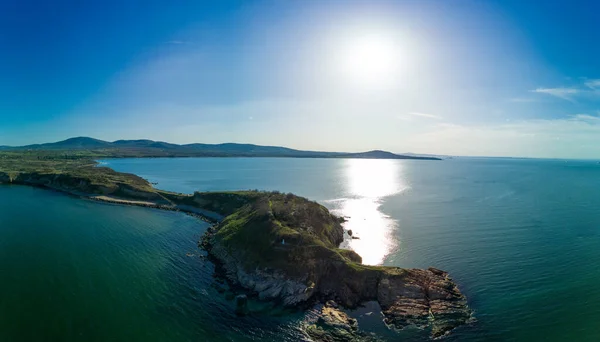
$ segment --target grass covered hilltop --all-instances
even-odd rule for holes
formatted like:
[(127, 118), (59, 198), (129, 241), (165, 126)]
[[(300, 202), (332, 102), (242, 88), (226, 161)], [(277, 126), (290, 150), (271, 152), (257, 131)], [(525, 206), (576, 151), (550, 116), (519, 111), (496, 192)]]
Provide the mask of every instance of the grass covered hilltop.
[(0, 184), (22, 184), (52, 189), (85, 198), (195, 213), (216, 224), (202, 238), (202, 245), (231, 282), (248, 290), (264, 300), (276, 301), (282, 305), (305, 307), (319, 302), (327, 303), (322, 309), (322, 318), (305, 330), (316, 341), (346, 341), (363, 339), (355, 322), (336, 307), (353, 308), (367, 301), (378, 301), (387, 324), (399, 329), (412, 325), (430, 329), (432, 337), (443, 336), (455, 328), (468, 322), (471, 312), (464, 297), (446, 272), (432, 268), (426, 270), (362, 265), (360, 256), (353, 251), (338, 248), (344, 237), (343, 220), (331, 214), (325, 207), (307, 199), (290, 194), (252, 191), (224, 192), (197, 192), (191, 195), (178, 194), (155, 189), (145, 180), (133, 174), (120, 173), (105, 167), (98, 167), (94, 160), (49, 154), (6, 152), (0, 154)]

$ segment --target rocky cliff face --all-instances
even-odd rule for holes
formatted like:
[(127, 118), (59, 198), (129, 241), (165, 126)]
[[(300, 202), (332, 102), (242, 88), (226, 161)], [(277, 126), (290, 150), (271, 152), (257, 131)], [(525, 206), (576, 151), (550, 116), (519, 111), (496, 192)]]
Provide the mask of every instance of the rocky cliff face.
[(425, 270), (415, 269), (405, 270), (395, 269), (397, 270), (387, 269), (377, 284), (377, 300), (382, 308), (386, 323), (394, 326), (399, 329), (412, 325), (424, 328), (431, 325), (433, 337), (439, 337), (448, 333), (456, 327), (467, 323), (471, 316), (471, 312), (467, 305), (466, 299), (446, 272), (431, 268)]
[(100, 189), (91, 187), (89, 180), (80, 177), (76, 177), (59, 174), (24, 173), (19, 173), (11, 177), (7, 174), (3, 173), (4, 177), (0, 176), (0, 180), (6, 183), (28, 185), (46, 187), (67, 192), (82, 192), (94, 193), (102, 190)]
[(361, 257), (352, 251), (337, 249), (343, 238), (342, 221), (318, 203), (290, 194), (252, 192), (197, 193), (191, 196), (156, 191), (145, 181), (135, 175), (121, 174), (105, 168), (78, 169), (78, 173), (0, 172), (0, 183), (34, 185), (77, 195), (108, 195), (116, 197), (149, 201), (162, 208), (176, 208), (184, 206), (215, 212), (226, 217), (204, 236), (202, 243), (212, 257), (221, 267), (230, 281), (256, 293), (260, 299), (277, 301), (286, 306), (308, 305), (318, 301), (325, 302), (332, 300), (347, 308), (355, 307), (366, 301), (379, 301), (386, 323), (400, 329), (410, 325), (432, 328), (432, 337), (442, 336), (468, 321), (471, 315), (466, 299), (446, 272), (432, 268), (425, 270), (407, 269), (361, 265)]
[(360, 264), (360, 258), (355, 252), (338, 250), (337, 245), (341, 242), (343, 231), (340, 221), (319, 205), (301, 198), (285, 199), (279, 195), (265, 194), (263, 198), (252, 200), (229, 216), (204, 237), (203, 243), (212, 257), (220, 263), (227, 277), (230, 281), (256, 293), (259, 298), (279, 301), (284, 305), (292, 306), (332, 300), (350, 309), (366, 301), (374, 300), (380, 303), (387, 324), (400, 329), (412, 325), (423, 328), (431, 327), (433, 337), (443, 336), (456, 327), (466, 323), (471, 315), (466, 299), (446, 272), (432, 268), (426, 270), (368, 266)]
[(14, 184), (34, 186), (47, 188), (71, 194), (87, 196), (94, 195), (108, 195), (130, 199), (147, 200), (161, 203), (165, 200), (155, 192), (142, 190), (138, 187), (122, 182), (117, 181), (113, 182), (97, 183), (88, 177), (71, 174), (57, 173), (21, 172), (22, 173), (9, 174), (5, 172), (0, 172), (0, 184)]
[(242, 252), (238, 254), (228, 252), (221, 244), (213, 244), (209, 250), (211, 254), (220, 264), (228, 280), (247, 289), (256, 293), (261, 300), (273, 300), (278, 301), (286, 306), (295, 306), (307, 302), (313, 295), (315, 290), (314, 287), (309, 285), (306, 279), (289, 277), (283, 272), (278, 270), (257, 268), (253, 270), (248, 270), (240, 260), (243, 256)]

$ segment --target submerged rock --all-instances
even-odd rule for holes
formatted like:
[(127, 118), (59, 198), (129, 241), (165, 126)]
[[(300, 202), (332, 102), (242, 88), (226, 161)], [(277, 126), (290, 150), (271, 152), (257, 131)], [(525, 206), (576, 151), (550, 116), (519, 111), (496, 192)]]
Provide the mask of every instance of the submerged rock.
[(248, 299), (246, 295), (239, 295), (235, 297), (236, 307), (236, 314), (241, 316), (245, 316), (249, 313), (248, 304)]

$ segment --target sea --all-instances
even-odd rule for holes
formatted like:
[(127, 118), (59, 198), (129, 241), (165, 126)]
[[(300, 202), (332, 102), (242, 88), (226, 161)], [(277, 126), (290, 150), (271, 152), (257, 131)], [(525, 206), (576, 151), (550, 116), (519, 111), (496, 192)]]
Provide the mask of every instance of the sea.
[[(102, 159), (101, 165), (143, 176), (160, 189), (182, 192), (254, 189), (290, 192), (318, 201), (335, 213), (346, 218), (345, 229), (351, 229), (357, 238), (344, 244), (361, 255), (364, 263), (412, 268), (436, 267), (448, 271), (465, 295), (474, 313), (475, 321), (452, 332), (446, 341), (600, 341), (600, 184), (600, 164), (595, 161), (490, 158), (457, 158), (438, 161), (406, 160), (245, 158)], [(314, 314), (283, 309), (255, 300), (250, 303), (251, 314), (243, 318), (234, 314), (234, 296), (238, 293), (214, 276), (214, 267), (196, 244), (209, 224), (181, 213), (87, 201), (56, 192), (21, 186), (0, 186), (0, 341), (302, 341), (301, 325), (314, 319)], [(364, 331), (375, 333), (384, 341), (417, 341), (426, 339), (428, 334), (414, 329), (398, 332), (386, 328), (373, 302), (350, 313)]]

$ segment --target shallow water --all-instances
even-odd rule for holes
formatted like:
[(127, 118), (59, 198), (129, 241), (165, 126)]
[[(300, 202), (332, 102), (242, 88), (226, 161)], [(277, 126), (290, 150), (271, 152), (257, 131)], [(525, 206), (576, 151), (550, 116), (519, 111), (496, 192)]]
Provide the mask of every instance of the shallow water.
[(0, 191), (0, 309), (0, 341), (237, 341), (278, 340), (297, 341), (299, 336), (294, 328), (301, 316), (297, 314), (279, 314), (252, 302), (253, 316), (241, 318), (235, 316), (231, 294), (218, 292), (219, 285), (213, 278), (213, 265), (202, 258), (196, 244), (208, 224), (187, 215), (144, 208), (113, 205), (82, 200), (45, 190), (18, 186), (1, 186)]

